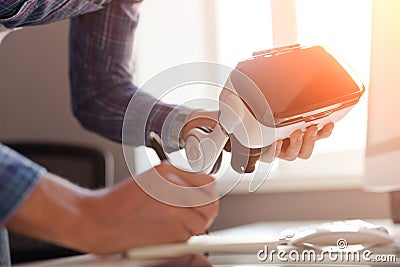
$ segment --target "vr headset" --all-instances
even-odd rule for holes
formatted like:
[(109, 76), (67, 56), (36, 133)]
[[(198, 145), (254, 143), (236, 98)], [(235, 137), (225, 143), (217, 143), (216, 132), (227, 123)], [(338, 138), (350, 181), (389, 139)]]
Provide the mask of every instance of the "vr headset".
[(254, 53), (252, 57), (240, 62), (231, 73), (219, 97), (219, 111), (218, 122), (215, 128), (207, 131), (202, 128), (192, 129), (186, 137), (186, 154), (190, 165), (194, 171), (203, 172), (214, 172), (218, 169), (223, 149), (229, 139), (231, 146), (231, 165), (238, 173), (251, 172), (255, 169), (249, 166), (249, 158), (257, 151), (272, 145), (275, 141), (289, 137), (296, 129), (306, 130), (308, 126), (316, 125), (319, 129), (330, 122), (337, 122), (346, 115), (359, 100), (365, 89), (361, 81), (350, 67), (333, 51), (321, 46), (301, 46), (297, 44)]

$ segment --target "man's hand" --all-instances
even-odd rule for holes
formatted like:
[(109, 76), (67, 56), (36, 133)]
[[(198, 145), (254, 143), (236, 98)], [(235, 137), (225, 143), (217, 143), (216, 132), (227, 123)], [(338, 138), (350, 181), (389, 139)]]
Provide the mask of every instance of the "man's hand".
[[(69, 183), (53, 175), (49, 174), (42, 178), (29, 197), (6, 224), (8, 229), (85, 252), (97, 254), (109, 254), (122, 252), (135, 247), (164, 243), (185, 241), (192, 235), (204, 233), (216, 216), (218, 209), (218, 202), (214, 201), (209, 204), (197, 207), (177, 207), (166, 204), (149, 196), (131, 177), (112, 188), (98, 191), (85, 190)], [(138, 179), (164, 179), (173, 184), (188, 187), (195, 187), (214, 182), (210, 176), (203, 174), (194, 174), (181, 171), (166, 163), (162, 164), (135, 178)], [(213, 187), (209, 187), (208, 191), (204, 190), (198, 194), (214, 195)]]
[(315, 142), (320, 139), (326, 138), (330, 136), (334, 127), (334, 123), (329, 123), (322, 128), (319, 132), (316, 126), (311, 126), (307, 128), (305, 132), (298, 130), (291, 134), (290, 138), (285, 138), (287, 139), (277, 141), (276, 146), (276, 151), (275, 155), (281, 159), (291, 161), (297, 159), (295, 158), (307, 159), (311, 156), (314, 148)]
[[(322, 129), (318, 130), (316, 126), (310, 126), (303, 132), (300, 130), (293, 132), (290, 137), (282, 140), (278, 140), (269, 147), (274, 149), (252, 149), (251, 154), (256, 156), (250, 156), (249, 164), (255, 164), (258, 160), (267, 162), (271, 162), (274, 157), (289, 161), (293, 161), (297, 158), (308, 159), (312, 154), (316, 141), (330, 136), (334, 127), (334, 123), (327, 123)], [(186, 136), (190, 129), (201, 126), (205, 126), (214, 128), (218, 120), (218, 112), (213, 111), (207, 112), (200, 112), (194, 111), (188, 122), (183, 128), (181, 132), (182, 137)], [(226, 150), (230, 151), (230, 146), (228, 143)], [(255, 168), (250, 167), (247, 169), (251, 170)]]
[[(100, 201), (95, 203), (96, 209), (100, 215), (97, 219), (97, 231), (102, 234), (95, 235), (91, 242), (90, 247), (94, 248), (94, 252), (102, 254), (121, 251), (125, 249), (156, 244), (186, 241), (190, 236), (204, 233), (216, 217), (219, 202), (215, 201), (209, 204), (197, 207), (178, 207), (165, 204), (144, 192), (138, 185), (143, 180), (157, 187), (158, 181), (148, 181), (157, 179), (156, 175), (160, 175), (172, 184), (187, 187), (197, 187), (211, 183), (215, 180), (207, 175), (190, 173), (179, 170), (168, 163), (163, 162), (154, 169), (152, 169), (136, 178), (137, 182), (129, 179), (100, 197)], [(208, 191), (198, 188), (200, 194), (212, 197), (217, 193), (212, 189)], [(187, 193), (187, 203), (191, 202), (191, 197), (197, 197)], [(164, 188), (154, 188), (162, 190)]]

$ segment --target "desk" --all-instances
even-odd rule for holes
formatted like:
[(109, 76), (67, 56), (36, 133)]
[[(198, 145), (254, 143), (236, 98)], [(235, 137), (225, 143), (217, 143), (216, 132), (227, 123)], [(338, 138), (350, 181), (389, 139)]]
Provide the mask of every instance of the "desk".
[[(392, 266), (398, 266), (400, 263), (400, 252), (395, 244), (389, 246), (371, 249), (374, 255), (396, 256), (396, 263), (380, 262), (382, 263), (372, 263), (363, 261), (347, 260), (342, 261), (338, 260), (332, 261), (327, 257), (322, 261), (309, 262), (305, 261), (299, 262), (283, 262), (277, 259), (261, 262), (257, 256), (257, 249), (252, 247), (250, 251), (239, 253), (210, 254), (207, 258), (202, 255), (187, 255), (183, 257), (169, 261), (151, 260), (134, 260), (125, 258), (121, 255), (117, 255), (103, 258), (92, 255), (85, 255), (61, 259), (22, 265), (26, 267), (47, 266), (138, 266), (142, 267), (155, 266), (159, 267), (164, 266), (172, 266), (176, 267), (183, 266), (260, 266), (264, 265), (277, 267), (290, 266), (327, 266), (383, 266), (387, 267)], [(269, 240), (275, 240), (281, 231), (288, 228), (305, 226), (312, 224), (327, 222), (327, 221), (285, 221), (281, 222), (265, 222), (247, 225), (228, 229), (214, 232), (211, 234), (222, 235), (228, 235), (232, 236), (243, 235), (249, 236), (254, 235), (260, 236), (261, 235)], [(389, 220), (365, 220), (372, 223), (384, 226), (388, 229), (391, 235), (398, 236), (396, 243), (400, 243), (400, 225), (395, 225)], [(263, 250), (263, 247), (258, 248)], [(276, 249), (272, 247), (269, 249)]]

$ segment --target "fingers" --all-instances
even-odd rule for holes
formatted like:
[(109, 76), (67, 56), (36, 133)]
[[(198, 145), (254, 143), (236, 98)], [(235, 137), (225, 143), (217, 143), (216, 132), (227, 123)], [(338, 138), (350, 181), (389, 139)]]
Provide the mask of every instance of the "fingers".
[[(188, 226), (192, 231), (196, 235), (204, 233), (206, 229), (210, 226), (215, 219), (218, 213), (219, 207), (218, 201), (214, 201), (218, 198), (215, 186), (214, 184), (211, 185), (214, 181), (211, 176), (203, 174), (190, 174), (188, 178), (187, 173), (186, 176), (182, 177), (190, 186), (197, 187), (205, 185), (208, 185), (207, 188), (200, 188), (194, 192), (190, 197), (194, 199), (200, 199), (203, 194), (208, 194), (208, 199), (204, 199), (204, 203), (208, 203), (208, 204), (196, 207), (189, 208), (185, 208), (191, 213), (193, 218), (187, 217)], [(203, 189), (200, 191), (198, 190)]]
[(331, 134), (334, 127), (334, 123), (327, 123), (319, 132), (317, 126), (309, 126), (303, 134), (300, 129), (296, 131), (288, 138), (283, 140), (281, 152), (278, 157), (285, 160), (292, 161), (298, 157), (302, 159), (306, 159), (310, 158), (314, 149), (315, 143), (317, 140), (329, 137)]
[[(200, 173), (192, 173), (180, 170), (167, 163), (163, 163), (156, 167), (162, 176), (167, 179), (178, 185), (188, 187), (188, 191), (184, 191), (181, 195), (181, 191), (175, 192), (176, 197), (180, 199), (183, 207), (172, 207), (170, 208), (178, 209), (180, 214), (179, 217), (182, 219), (186, 229), (192, 234), (199, 234), (204, 233), (217, 216), (219, 206), (217, 201), (218, 197), (213, 177)], [(199, 203), (205, 203), (199, 206)]]
[[(156, 168), (163, 177), (164, 178), (170, 180), (174, 183), (182, 183), (183, 180), (185, 186), (198, 187), (206, 185), (214, 182), (215, 181), (213, 177), (209, 175), (201, 173), (192, 173), (182, 170), (179, 169), (173, 166), (166, 161), (164, 161), (160, 164)], [(176, 179), (179, 177), (181, 179)]]
[(213, 177), (209, 175), (202, 173), (192, 173), (178, 169), (165, 162), (156, 167), (156, 168), (164, 179), (165, 179), (176, 185), (186, 187), (186, 189), (178, 190), (170, 192), (178, 199), (181, 199), (183, 206), (197, 206), (208, 203), (212, 202), (218, 198), (218, 194), (216, 188), (215, 181)]
[(268, 147), (262, 148), (261, 156), (260, 157), (260, 161), (268, 163), (272, 162), (276, 156), (280, 155), (283, 143), (283, 140), (277, 140), (275, 143)]
[(296, 159), (301, 149), (303, 138), (304, 133), (300, 130), (296, 130), (290, 137), (283, 140), (282, 149), (281, 153), (278, 158), (284, 159), (290, 161), (292, 161)]
[(205, 233), (208, 228), (217, 216), (218, 210), (218, 202), (214, 202), (207, 205), (201, 207), (193, 208), (183, 208), (185, 213), (181, 215), (184, 220), (184, 224), (188, 230), (189, 228), (192, 235), (197, 235)]
[(298, 157), (302, 159), (309, 159), (313, 151), (315, 144), (316, 139), (317, 141), (318, 134), (318, 130), (317, 126), (311, 126), (306, 130), (304, 134), (303, 143), (299, 152)]
[(334, 127), (334, 123), (331, 122), (331, 123), (326, 124), (318, 133), (318, 138), (316, 139), (321, 139), (326, 138), (330, 136), (332, 132)]

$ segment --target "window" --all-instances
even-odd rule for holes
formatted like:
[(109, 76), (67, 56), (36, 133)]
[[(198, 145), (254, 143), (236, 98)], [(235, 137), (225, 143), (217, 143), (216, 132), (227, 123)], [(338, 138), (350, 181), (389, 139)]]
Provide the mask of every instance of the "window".
[(272, 32), (271, 9), (271, 1), (267, 0), (247, 0), (245, 4), (241, 1), (223, 0), (217, 0), (216, 8), (217, 12), (218, 61), (218, 63), (234, 68), (238, 61), (251, 56), (251, 52), (264, 50), (272, 46)]
[[(280, 44), (289, 44), (296, 40), (301, 44), (317, 44), (329, 46), (337, 51), (355, 70), (368, 88), (369, 78), (370, 56), (371, 20), (372, 4), (371, 0), (324, 0), (289, 0), (285, 1), (277, 0), (249, 0), (244, 4), (240, 2), (227, 0), (218, 0), (217, 15), (219, 45), (218, 49), (219, 63), (234, 67), (239, 60), (248, 57), (252, 52), (271, 48)], [(284, 184), (288, 191), (291, 187), (306, 186), (320, 188), (325, 186), (331, 188), (335, 183), (339, 187), (353, 187), (359, 184), (364, 165), (364, 155), (366, 140), (367, 108), (367, 94), (364, 94), (360, 102), (345, 118), (338, 122), (331, 137), (325, 140), (318, 141), (311, 159), (306, 161), (298, 159), (294, 163), (281, 161), (272, 173), (267, 184)], [(284, 20), (275, 18), (286, 18), (287, 24), (293, 19), (294, 23), (293, 32), (285, 35), (277, 34), (282, 29), (291, 32)], [(279, 182), (272, 180), (279, 177)]]
[[(245, 1), (219, 0), (214, 1), (194, 0), (190, 2), (183, 0), (175, 0), (166, 2), (162, 0), (151, 0), (143, 4), (136, 45), (136, 61), (135, 78), (138, 85), (142, 84), (154, 75), (174, 65), (197, 61), (211, 61), (233, 67), (242, 59), (247, 58), (253, 52), (296, 42), (303, 44), (320, 44), (329, 46), (338, 51), (353, 67), (361, 77), (367, 88), (369, 80), (371, 19), (372, 0), (249, 0)], [(336, 125), (333, 135), (328, 139), (318, 141), (311, 160), (298, 160), (294, 162), (280, 161), (263, 187), (263, 190), (297, 190), (315, 188), (339, 188), (359, 186), (363, 169), (366, 138), (367, 94), (365, 94), (359, 104), (342, 120)], [(150, 167), (140, 160), (145, 152), (140, 151), (136, 153), (135, 171), (141, 173)], [(247, 186), (240, 184), (237, 191), (247, 192)], [(155, 164), (157, 160), (154, 154)]]

